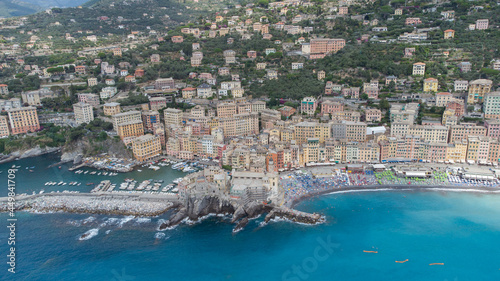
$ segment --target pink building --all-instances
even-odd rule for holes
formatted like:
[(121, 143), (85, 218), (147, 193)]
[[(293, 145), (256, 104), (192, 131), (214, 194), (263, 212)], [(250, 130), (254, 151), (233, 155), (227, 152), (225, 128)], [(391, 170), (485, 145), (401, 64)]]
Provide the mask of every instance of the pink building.
[(405, 57), (407, 57), (408, 58), (413, 56), (413, 53), (417, 50), (413, 47), (411, 48), (405, 48)]
[(431, 160), (433, 162), (444, 161), (446, 158), (447, 148), (448, 144), (444, 143), (431, 143), (429, 144), (428, 145), (428, 151), (427, 160)]
[(381, 117), (382, 115), (380, 110), (378, 109), (368, 109), (367, 111), (366, 109), (365, 116), (366, 114), (365, 119), (367, 121), (375, 122), (379, 122), (381, 121)]
[(178, 156), (180, 160), (181, 159), (186, 160), (190, 160), (194, 159), (194, 153), (190, 151), (180, 151)]
[(310, 115), (314, 115), (315, 112), (318, 105), (318, 104), (317, 100), (313, 97), (306, 97), (302, 100), (301, 105), (301, 112)]
[(420, 18), (407, 18), (405, 22), (405, 25), (412, 25), (421, 24), (422, 22)]
[(489, 25), (489, 20), (487, 19), (478, 19), (476, 22), (476, 30), (484, 30), (488, 29)]
[(370, 86), (371, 87), (366, 87), (365, 92), (368, 96), (368, 98), (373, 99), (378, 99), (379, 90), (378, 87), (374, 87)]
[(342, 103), (330, 101), (326, 101), (321, 104), (321, 113), (322, 115), (326, 115), (335, 112), (340, 112), (344, 110), (344, 107)]
[(485, 120), (484, 124), (487, 129), (487, 136), (489, 137), (493, 137), (497, 138), (500, 137), (500, 120), (493, 119), (491, 120)]
[(165, 97), (152, 97), (154, 98), (150, 98), (150, 106), (151, 110), (159, 110), (166, 107), (167, 101)]
[(352, 87), (350, 88), (346, 88), (342, 89), (342, 95), (346, 97), (349, 96), (352, 98), (359, 98), (359, 94), (360, 88), (358, 87)]
[(173, 43), (182, 43), (183, 41), (183, 36), (172, 36), (171, 39)]
[(338, 14), (341, 15), (347, 15), (348, 13), (348, 7), (344, 6), (340, 7), (339, 8), (338, 10), (339, 10)]
[(79, 95), (78, 93), (78, 98), (79, 102), (86, 103), (92, 105), (93, 107), (97, 107), (100, 103), (99, 95), (94, 94), (90, 93), (80, 93)]
[(247, 57), (250, 58), (256, 58), (257, 56), (257, 52), (255, 51), (248, 51), (247, 53)]
[(446, 104), (446, 109), (451, 109), (455, 111), (455, 116), (461, 118), (464, 114), (465, 109), (464, 102), (452, 101), (453, 102), (448, 102), (447, 106)]

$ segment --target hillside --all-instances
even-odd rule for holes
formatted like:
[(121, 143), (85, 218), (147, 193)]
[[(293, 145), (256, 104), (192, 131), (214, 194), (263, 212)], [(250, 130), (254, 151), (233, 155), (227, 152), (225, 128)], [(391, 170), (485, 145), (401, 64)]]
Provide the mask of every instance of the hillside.
[(88, 0), (26, 0), (22, 1), (10, 0), (0, 0), (0, 17), (11, 17), (29, 15), (45, 9), (56, 7), (62, 8), (71, 7), (75, 7), (81, 5)]

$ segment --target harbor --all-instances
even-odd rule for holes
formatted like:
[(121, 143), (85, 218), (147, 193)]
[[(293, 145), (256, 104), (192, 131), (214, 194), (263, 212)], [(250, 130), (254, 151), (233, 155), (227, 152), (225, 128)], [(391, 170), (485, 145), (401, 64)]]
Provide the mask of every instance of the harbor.
[[(72, 165), (68, 163), (52, 166), (50, 166), (59, 161), (57, 154), (49, 154), (29, 159), (23, 159), (10, 163), (0, 165), (0, 180), (7, 181), (7, 169), (14, 167), (18, 169), (16, 173), (16, 194), (23, 194), (53, 193), (66, 191), (70, 192), (89, 193), (103, 181), (109, 180), (114, 187), (111, 191), (131, 194), (134, 193), (176, 193), (176, 183), (180, 182), (183, 177), (189, 173), (199, 170), (204, 167), (194, 162), (189, 163), (165, 159), (143, 163), (127, 173), (114, 172), (85, 167), (70, 170)], [(7, 196), (7, 189), (0, 190), (0, 196)], [(151, 182), (138, 190), (142, 182), (147, 180)], [(147, 188), (149, 184), (152, 188)], [(36, 161), (37, 165), (33, 165)]]

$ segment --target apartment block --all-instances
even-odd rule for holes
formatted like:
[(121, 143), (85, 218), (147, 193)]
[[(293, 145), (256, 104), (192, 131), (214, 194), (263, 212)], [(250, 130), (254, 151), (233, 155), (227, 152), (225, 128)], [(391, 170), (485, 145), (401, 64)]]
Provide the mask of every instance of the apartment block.
[(302, 113), (306, 113), (308, 115), (314, 115), (315, 112), (318, 105), (318, 104), (317, 100), (313, 97), (306, 97), (302, 99), (301, 104), (301, 111)]
[(161, 146), (160, 137), (149, 134), (138, 137), (132, 141), (132, 147), (133, 153), (136, 159), (141, 162), (149, 160), (161, 154)]
[(480, 19), (476, 20), (476, 22), (475, 29), (478, 30), (485, 30), (489, 28), (489, 20), (487, 19)]
[(349, 141), (365, 142), (366, 138), (366, 130), (367, 126), (366, 123), (361, 122), (343, 121), (335, 122), (331, 123), (331, 138)]
[(421, 24), (422, 22), (420, 18), (415, 18), (409, 17), (411, 18), (406, 18), (405, 23), (405, 25), (414, 25)]
[(335, 112), (343, 111), (344, 110), (344, 106), (342, 103), (338, 102), (330, 101), (329, 100), (324, 102), (321, 105), (321, 113), (322, 115), (329, 114)]
[(162, 78), (155, 80), (154, 88), (158, 90), (171, 89), (175, 89), (175, 82), (173, 78)]
[(499, 138), (500, 136), (500, 120), (496, 119), (492, 119), (494, 120), (485, 120), (485, 122), (484, 123), (487, 130), (487, 135), (488, 137)]
[(361, 116), (362, 115), (358, 112), (354, 111), (337, 111), (339, 112), (335, 112), (331, 113), (331, 117), (332, 121), (343, 121), (360, 122)]
[(454, 91), (456, 92), (467, 91), (468, 89), (469, 82), (464, 80), (458, 80), (454, 81)]
[(233, 115), (237, 114), (237, 105), (233, 103), (221, 103), (217, 105), (217, 116), (221, 118), (225, 118), (235, 116)]
[(27, 104), (30, 106), (40, 106), (41, 104), (39, 91), (34, 91), (30, 92), (22, 93), (21, 95), (23, 103), (23, 104)]
[(317, 138), (320, 143), (324, 143), (331, 135), (331, 129), (330, 125), (324, 123), (310, 122), (300, 122), (295, 125), (293, 129), (294, 133), (294, 138), (297, 144), (301, 144), (306, 143), (309, 138)]
[(11, 132), (13, 135), (31, 132), (34, 132), (40, 129), (39, 121), (37, 113), (36, 108), (32, 107), (24, 107), (20, 108), (15, 108), (7, 110)]
[(121, 123), (117, 125), (117, 133), (123, 141), (124, 138), (131, 137), (138, 137), (144, 135), (144, 131), (143, 122), (136, 120), (137, 121), (133, 121)]
[(391, 123), (405, 122), (407, 121), (412, 124), (414, 123), (416, 118), (418, 115), (418, 113), (420, 105), (417, 103), (409, 103), (405, 104), (391, 104), (390, 113), (390, 119)]
[(109, 116), (111, 116), (120, 113), (121, 109), (120, 104), (116, 102), (112, 102), (110, 103), (106, 103), (103, 105), (103, 109), (104, 115)]
[(258, 134), (259, 130), (259, 122), (258, 113), (252, 113), (254, 112), (250, 113), (236, 114), (230, 117), (219, 118), (219, 126), (223, 131), (225, 136), (229, 137), (240, 136), (246, 136), (256, 134)]
[(73, 108), (75, 120), (77, 124), (88, 123), (89, 123), (94, 120), (93, 109), (91, 105), (86, 103), (85, 103), (80, 102), (73, 105)]
[(146, 131), (153, 131), (154, 127), (157, 123), (160, 123), (160, 115), (158, 111), (154, 110), (150, 110), (146, 111), (141, 111), (143, 125)]
[(9, 122), (7, 116), (4, 116), (0, 115), (0, 138), (4, 138), (9, 136), (10, 135), (9, 126)]
[(466, 161), (467, 157), (467, 153), (468, 143), (465, 139), (461, 141), (456, 141), (448, 144), (445, 161), (452, 161), (458, 163), (462, 163)]
[(425, 73), (425, 68), (426, 64), (421, 62), (417, 62), (419, 63), (414, 63), (413, 66), (412, 75), (424, 75)]
[(116, 114), (112, 116), (113, 128), (116, 132), (118, 128), (118, 124), (127, 122), (136, 121), (141, 121), (142, 123), (141, 112), (139, 111), (126, 111), (128, 112), (124, 112)]
[(183, 89), (182, 90), (182, 98), (185, 99), (191, 99), (196, 96), (197, 90), (197, 89), (192, 87), (188, 87)]
[(182, 110), (178, 109), (170, 108), (168, 108), (164, 110), (164, 118), (166, 127), (170, 126), (168, 125), (173, 125), (180, 126), (182, 122), (182, 114), (183, 114)]
[(479, 79), (470, 82), (469, 86), (467, 103), (469, 104), (482, 103), (485, 96), (485, 95), (491, 91), (492, 84), (493, 84), (492, 80), (484, 79)]
[(454, 97), (451, 93), (447, 92), (440, 92), (436, 94), (436, 106), (439, 107), (445, 107), (451, 102), (463, 102), (463, 101)]
[(327, 55), (331, 53), (335, 53), (344, 48), (346, 41), (343, 39), (332, 39), (325, 38), (321, 39), (311, 39), (310, 42), (310, 58), (312, 59), (316, 59), (323, 58)]
[(500, 119), (500, 92), (492, 92), (488, 94), (487, 94), (483, 105), (484, 115), (485, 113), (485, 118), (490, 119)]
[(382, 114), (380, 110), (375, 108), (373, 109), (367, 109), (365, 112), (365, 120), (368, 122), (380, 122), (382, 117)]
[(94, 107), (95, 107), (99, 106), (100, 102), (99, 95), (94, 94), (90, 93), (80, 93), (79, 92), (78, 97), (79, 102), (89, 104)]
[(449, 142), (451, 143), (455, 141), (460, 141), (464, 139), (467, 139), (468, 136), (486, 136), (487, 132), (487, 128), (483, 126), (479, 126), (473, 123), (463, 123), (460, 125), (456, 125), (451, 127), (450, 130), (450, 137)]
[(426, 92), (437, 92), (438, 90), (438, 80), (434, 78), (428, 78), (424, 80), (423, 85), (423, 91)]

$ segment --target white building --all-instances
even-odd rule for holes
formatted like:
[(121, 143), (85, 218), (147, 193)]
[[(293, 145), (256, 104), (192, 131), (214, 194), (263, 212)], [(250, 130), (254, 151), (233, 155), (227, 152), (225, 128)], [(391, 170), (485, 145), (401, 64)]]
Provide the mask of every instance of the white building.
[(73, 105), (74, 114), (76, 123), (79, 124), (85, 123), (89, 123), (94, 120), (93, 110), (92, 105), (80, 102)]

